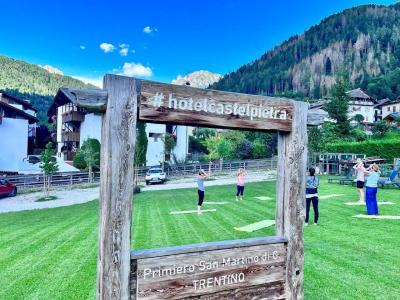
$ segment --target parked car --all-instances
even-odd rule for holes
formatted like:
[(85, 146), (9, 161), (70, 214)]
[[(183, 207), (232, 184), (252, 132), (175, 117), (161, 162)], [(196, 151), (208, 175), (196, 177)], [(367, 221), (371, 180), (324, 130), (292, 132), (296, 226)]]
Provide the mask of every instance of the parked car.
[(146, 185), (149, 185), (151, 183), (165, 183), (166, 179), (166, 175), (164, 171), (160, 168), (152, 168), (148, 170), (145, 177), (146, 183)]
[(17, 195), (17, 186), (9, 182), (5, 179), (0, 179), (0, 197), (6, 197), (8, 196), (13, 197)]

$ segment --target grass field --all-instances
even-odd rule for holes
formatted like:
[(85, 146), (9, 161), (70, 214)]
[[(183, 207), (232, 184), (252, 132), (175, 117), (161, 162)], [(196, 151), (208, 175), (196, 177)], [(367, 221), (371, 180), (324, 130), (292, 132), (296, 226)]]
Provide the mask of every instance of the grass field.
[[(68, 207), (15, 213), (0, 214), (0, 299), (95, 299), (95, 291), (97, 243), (98, 203), (94, 201), (90, 203)], [(339, 194), (343, 196), (320, 200), (320, 226), (305, 227), (305, 299), (400, 299), (400, 220), (374, 220), (356, 219), (351, 216), (365, 212), (364, 206), (345, 206), (344, 202), (355, 201), (357, 197), (355, 188), (326, 183), (324, 179), (320, 189), (320, 195)], [(204, 208), (217, 208), (216, 212), (200, 215), (170, 215), (169, 211), (191, 210), (196, 208), (196, 190), (186, 190), (145, 192), (135, 196), (134, 209), (134, 228), (132, 244), (135, 249), (150, 248), (209, 241), (246, 238), (274, 234), (273, 228), (247, 233), (235, 231), (233, 227), (242, 226), (265, 219), (274, 219), (274, 201), (256, 201), (255, 196), (275, 196), (275, 182), (247, 184), (244, 202), (238, 203), (232, 200), (232, 187), (208, 187), (205, 201), (232, 201), (230, 205), (204, 205)], [(400, 191), (393, 189), (379, 190), (378, 196), (380, 200), (395, 202), (396, 206), (380, 206), (380, 214), (400, 215)]]

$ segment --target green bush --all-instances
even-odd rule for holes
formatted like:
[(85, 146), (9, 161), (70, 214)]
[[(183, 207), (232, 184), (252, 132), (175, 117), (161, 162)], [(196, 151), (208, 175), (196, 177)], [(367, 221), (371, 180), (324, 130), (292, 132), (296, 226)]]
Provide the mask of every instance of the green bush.
[(367, 157), (376, 156), (384, 158), (389, 162), (393, 162), (393, 158), (400, 156), (400, 139), (383, 139), (381, 140), (369, 140), (361, 142), (345, 142), (333, 143), (327, 144), (326, 148), (327, 152), (346, 153), (355, 153), (366, 154)]
[(85, 161), (85, 160), (84, 156), (82, 152), (78, 150), (74, 157), (73, 158), (73, 166), (81, 170), (82, 170), (86, 169), (87, 165)]

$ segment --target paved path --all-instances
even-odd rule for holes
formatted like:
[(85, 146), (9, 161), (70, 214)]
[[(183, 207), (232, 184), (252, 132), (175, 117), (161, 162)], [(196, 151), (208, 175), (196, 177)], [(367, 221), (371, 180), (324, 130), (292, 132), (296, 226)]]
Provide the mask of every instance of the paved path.
[[(99, 187), (94, 188), (62, 190), (53, 191), (50, 193), (58, 198), (56, 200), (41, 202), (35, 202), (39, 198), (44, 196), (42, 192), (29, 193), (15, 196), (17, 197), (0, 198), (0, 213), (49, 208), (68, 206), (76, 204), (85, 203), (99, 198)], [(157, 184), (144, 187), (141, 191), (168, 190), (174, 189), (193, 188), (197, 187), (195, 178), (185, 178), (171, 181), (166, 184)], [(274, 172), (255, 172), (247, 175), (246, 182), (256, 182), (268, 180), (273, 180), (275, 177)], [(226, 176), (216, 177), (216, 179), (205, 182), (206, 187), (209, 186), (223, 185), (236, 184), (236, 177), (228, 175)]]
[(58, 199), (50, 201), (38, 202), (34, 202), (39, 198), (43, 197), (43, 192), (38, 192), (30, 193), (18, 195), (16, 197), (0, 198), (0, 213), (21, 211), (26, 210), (40, 209), (67, 206), (82, 203), (88, 202), (95, 199), (99, 197), (99, 188), (89, 188), (85, 189), (78, 189), (64, 190), (52, 191), (50, 195), (57, 196)]

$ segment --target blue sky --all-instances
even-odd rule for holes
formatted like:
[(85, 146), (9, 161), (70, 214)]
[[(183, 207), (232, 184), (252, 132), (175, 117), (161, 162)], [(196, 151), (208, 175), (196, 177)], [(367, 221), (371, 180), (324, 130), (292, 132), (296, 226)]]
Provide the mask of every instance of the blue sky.
[(120, 73), (165, 82), (169, 82), (180, 74), (202, 69), (221, 74), (225, 74), (257, 58), (268, 50), (295, 34), (300, 34), (311, 26), (320, 22), (323, 18), (347, 8), (367, 3), (384, 4), (391, 4), (397, 1), (334, 0), (330, 1), (300, 0), (261, 1), (242, 0), (208, 1), (127, 1), (78, 1), (74, 0), (64, 1), (0, 0), (2, 15), (0, 53), (18, 59), (24, 60), (30, 63), (56, 67), (68, 75), (97, 80), (107, 72)]

